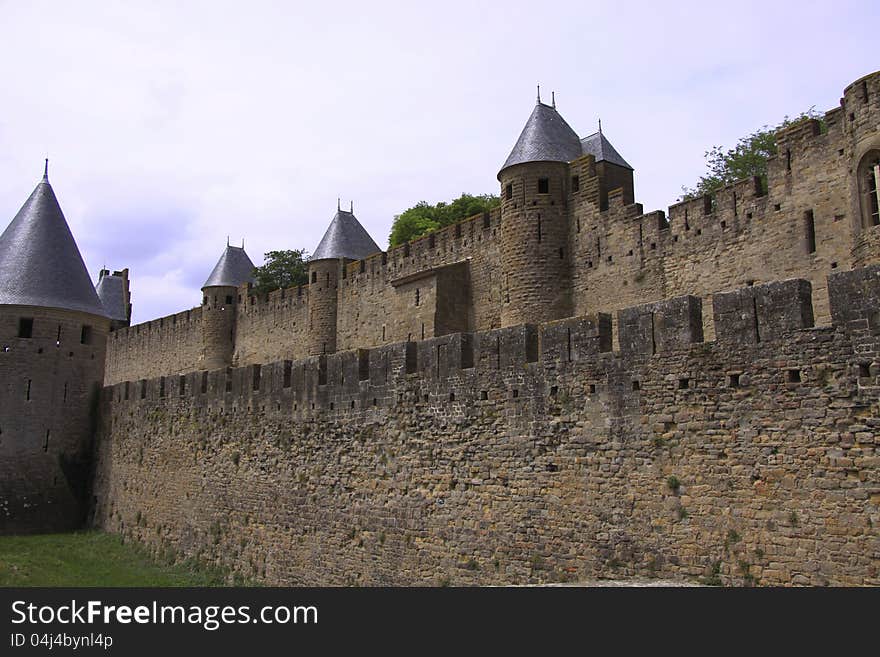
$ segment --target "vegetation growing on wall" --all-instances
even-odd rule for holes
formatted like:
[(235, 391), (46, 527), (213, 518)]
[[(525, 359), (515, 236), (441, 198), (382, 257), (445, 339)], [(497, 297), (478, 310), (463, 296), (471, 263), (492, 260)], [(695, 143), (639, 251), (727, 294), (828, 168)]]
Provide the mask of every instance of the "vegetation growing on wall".
[(295, 250), (271, 251), (264, 254), (265, 261), (263, 265), (254, 269), (255, 289), (258, 294), (266, 294), (274, 290), (308, 284), (308, 269), (307, 265), (308, 255), (304, 248)]
[(707, 173), (691, 188), (683, 186), (680, 201), (714, 193), (719, 189), (736, 181), (756, 176), (760, 178), (766, 190), (767, 172), (767, 163), (770, 157), (777, 154), (776, 134), (779, 130), (808, 119), (823, 119), (821, 114), (812, 108), (792, 119), (786, 116), (782, 122), (772, 127), (767, 125), (739, 139), (733, 148), (725, 150), (720, 146), (713, 146), (705, 155), (707, 162)]
[(460, 197), (449, 203), (441, 202), (431, 205), (423, 201), (395, 216), (389, 239), (390, 246), (394, 247), (438, 229), (479, 213), (492, 209), (500, 204), (499, 197), (491, 194), (473, 195), (463, 193)]

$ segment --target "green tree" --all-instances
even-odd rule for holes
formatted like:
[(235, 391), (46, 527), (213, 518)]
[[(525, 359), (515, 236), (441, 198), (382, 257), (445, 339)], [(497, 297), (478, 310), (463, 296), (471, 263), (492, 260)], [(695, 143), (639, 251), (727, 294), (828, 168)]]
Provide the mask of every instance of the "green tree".
[(738, 180), (755, 176), (760, 177), (766, 189), (767, 163), (769, 158), (777, 154), (776, 135), (778, 130), (808, 119), (822, 119), (821, 115), (811, 108), (792, 119), (786, 116), (782, 122), (774, 127), (767, 126), (739, 139), (734, 148), (725, 150), (720, 146), (715, 146), (705, 153), (708, 171), (692, 188), (683, 186), (681, 200), (686, 200), (700, 196), (714, 194), (717, 190)]
[(497, 207), (500, 203), (499, 197), (494, 195), (477, 195), (464, 194), (450, 203), (440, 202), (434, 205), (421, 201), (414, 206), (395, 216), (389, 239), (390, 247), (398, 246), (410, 240), (415, 239), (439, 228), (449, 225), (466, 218)]
[(259, 294), (264, 294), (278, 289), (307, 284), (308, 280), (308, 269), (307, 265), (308, 255), (306, 251), (302, 249), (296, 250), (271, 251), (264, 254), (265, 262), (262, 266), (255, 268), (254, 273), (255, 283), (254, 290)]

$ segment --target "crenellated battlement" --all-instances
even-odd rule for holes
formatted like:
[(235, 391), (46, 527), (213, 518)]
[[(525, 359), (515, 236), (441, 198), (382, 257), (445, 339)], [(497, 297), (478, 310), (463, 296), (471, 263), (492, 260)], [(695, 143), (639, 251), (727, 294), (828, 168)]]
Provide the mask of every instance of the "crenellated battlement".
[[(471, 333), (457, 333), (419, 341), (399, 342), (372, 349), (356, 349), (332, 354), (123, 382), (108, 386), (106, 393), (114, 403), (171, 400), (181, 397), (197, 398), (201, 407), (211, 410), (278, 411), (304, 418), (320, 414), (348, 415), (352, 412), (373, 412), (409, 400), (414, 390), (430, 390), (429, 397), (438, 402), (438, 382), (449, 382), (443, 393), (461, 401), (478, 401), (478, 392), (466, 384), (482, 372), (511, 373), (541, 369), (545, 378), (553, 378), (553, 372), (589, 362), (596, 368), (601, 361), (614, 368), (638, 367), (639, 358), (687, 350), (703, 343), (704, 309), (699, 297), (683, 296), (619, 310), (614, 320), (608, 313)], [(712, 295), (711, 309), (715, 340), (722, 349), (743, 350), (742, 367), (747, 370), (753, 348), (770, 348), (794, 340), (795, 333), (813, 329), (819, 337), (829, 329), (814, 329), (810, 282), (795, 278)], [(880, 266), (835, 274), (830, 285), (835, 292), (835, 328), (865, 343), (865, 330), (877, 349), (880, 317)], [(612, 330), (617, 323), (620, 349), (612, 352)]]
[(201, 317), (201, 306), (190, 309), (145, 322), (115, 330), (111, 339), (121, 341), (145, 334), (171, 332), (178, 330), (191, 330), (197, 327)]

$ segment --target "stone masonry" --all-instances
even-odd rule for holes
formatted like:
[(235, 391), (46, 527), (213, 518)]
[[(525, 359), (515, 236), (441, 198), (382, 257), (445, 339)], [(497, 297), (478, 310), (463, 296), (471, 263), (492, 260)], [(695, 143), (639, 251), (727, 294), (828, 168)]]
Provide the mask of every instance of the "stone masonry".
[[(880, 585), (880, 445), (880, 266), (831, 276), (833, 327), (812, 327), (810, 284), (802, 279), (766, 284), (715, 296), (710, 317), (697, 296), (685, 297), (606, 314), (400, 343), (324, 356), (149, 380), (133, 393), (124, 382), (105, 388), (95, 483), (95, 523), (170, 555), (194, 556), (272, 584), (426, 585), (548, 582), (637, 575), (703, 579), (731, 584)], [(619, 325), (620, 351), (612, 351), (612, 322)], [(703, 342), (703, 323), (712, 324), (715, 340)]]

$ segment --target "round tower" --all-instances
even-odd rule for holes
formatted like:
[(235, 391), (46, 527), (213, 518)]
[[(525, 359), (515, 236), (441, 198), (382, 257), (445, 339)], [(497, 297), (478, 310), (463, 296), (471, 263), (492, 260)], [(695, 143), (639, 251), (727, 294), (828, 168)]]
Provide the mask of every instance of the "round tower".
[(569, 316), (573, 313), (570, 276), (570, 257), (568, 239), (568, 224), (569, 162), (582, 156), (581, 142), (576, 134), (552, 106), (541, 103), (540, 98), (511, 153), (498, 175), (501, 187), (502, 328), (527, 322), (543, 322)]
[(338, 284), (345, 261), (341, 259), (309, 260), (309, 281), (308, 312), (309, 324), (307, 349), (310, 356), (336, 352), (338, 293)]
[(0, 238), (0, 534), (64, 531), (80, 527), (85, 519), (93, 432), (104, 372), (106, 342), (110, 321), (98, 297), (46, 174)]
[(235, 336), (239, 298), (238, 286), (253, 281), (254, 265), (242, 247), (236, 247), (228, 245), (202, 288), (203, 297), (202, 308), (203, 369), (210, 370), (231, 366), (235, 347)]
[(339, 302), (339, 289), (344, 267), (351, 261), (363, 259), (381, 250), (353, 214), (353, 205), (350, 211), (342, 211), (339, 206), (336, 213), (309, 261), (308, 313), (309, 321), (307, 348), (309, 355), (333, 353), (337, 350), (337, 317)]

